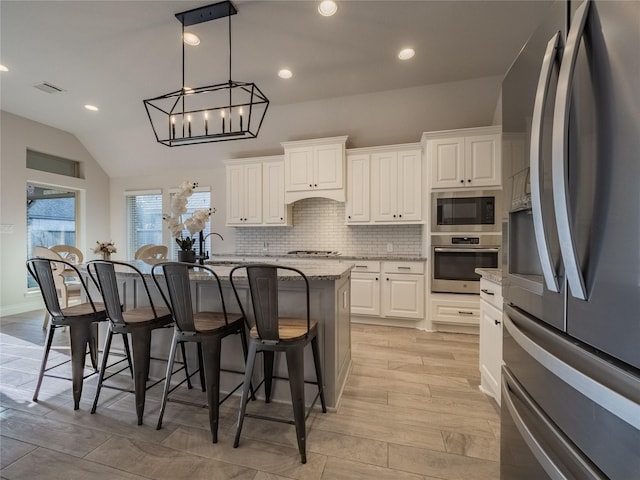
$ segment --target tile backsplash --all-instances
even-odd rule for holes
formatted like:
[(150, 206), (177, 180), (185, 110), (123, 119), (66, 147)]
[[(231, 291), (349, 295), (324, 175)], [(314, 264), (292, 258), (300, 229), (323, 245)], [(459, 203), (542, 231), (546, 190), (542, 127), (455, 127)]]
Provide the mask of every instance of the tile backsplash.
[[(372, 225), (361, 226), (345, 225), (345, 204), (324, 198), (312, 198), (298, 201), (293, 206), (293, 227), (245, 227), (236, 229), (236, 253), (247, 255), (281, 255), (293, 250), (326, 250), (337, 251), (344, 255), (355, 256), (421, 256), (423, 225)], [(388, 253), (387, 246), (390, 242), (393, 246), (393, 253)]]

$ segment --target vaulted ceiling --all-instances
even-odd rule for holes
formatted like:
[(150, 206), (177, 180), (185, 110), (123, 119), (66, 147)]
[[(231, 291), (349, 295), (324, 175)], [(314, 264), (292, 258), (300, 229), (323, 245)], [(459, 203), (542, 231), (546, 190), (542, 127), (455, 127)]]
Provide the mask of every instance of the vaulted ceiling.
[[(504, 74), (548, 6), (547, 1), (338, 1), (339, 11), (332, 17), (319, 16), (316, 1), (234, 0), (239, 13), (232, 17), (232, 79), (256, 82), (275, 107), (316, 100), (480, 78)], [(206, 5), (205, 1), (1, 1), (0, 6), (0, 62), (10, 70), (1, 74), (1, 109), (75, 134), (99, 160), (103, 146), (91, 141), (98, 138), (127, 143), (141, 131), (155, 144), (141, 100), (176, 90), (182, 86), (181, 25), (174, 14)], [(227, 19), (203, 23), (192, 28), (203, 38), (199, 46), (185, 49), (185, 84), (196, 87), (228, 80)], [(398, 60), (397, 53), (402, 47), (411, 46), (417, 51), (415, 58), (405, 62)], [(46, 81), (64, 91), (50, 94), (33, 87)], [(293, 78), (284, 81), (276, 75), (283, 66), (293, 70)], [(101, 107), (98, 113), (87, 112), (81, 107), (88, 103)], [(114, 167), (112, 174), (127, 173)]]

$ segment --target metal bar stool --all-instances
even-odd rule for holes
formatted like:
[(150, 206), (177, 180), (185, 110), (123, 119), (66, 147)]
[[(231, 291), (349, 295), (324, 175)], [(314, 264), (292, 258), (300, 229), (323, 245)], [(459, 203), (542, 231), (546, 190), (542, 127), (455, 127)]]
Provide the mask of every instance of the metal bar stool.
[[(154, 306), (150, 291), (142, 272), (136, 267), (126, 263), (114, 261), (95, 260), (87, 263), (87, 271), (99, 287), (103, 298), (109, 321), (109, 327), (106, 337), (97, 389), (91, 413), (95, 413), (102, 387), (134, 393), (138, 425), (142, 425), (145, 403), (146, 391), (162, 382), (164, 377), (147, 386), (151, 360), (167, 360), (151, 357), (151, 339), (153, 330), (173, 326), (173, 319), (168, 308)], [(125, 361), (125, 359), (107, 365), (110, 353), (113, 334), (122, 334), (125, 350), (129, 351), (129, 335), (131, 340), (131, 349), (133, 356), (133, 390), (103, 383), (128, 368), (122, 368), (107, 375), (107, 369)], [(119, 271), (126, 272), (141, 285), (143, 291), (136, 291), (134, 295), (140, 295), (148, 304), (125, 310), (118, 287), (116, 272), (116, 265)], [(185, 362), (183, 367), (187, 375), (188, 387), (192, 388), (186, 368), (186, 358), (184, 344), (181, 344), (183, 358)]]
[[(295, 424), (298, 445), (302, 464), (306, 463), (306, 420), (319, 397), (324, 414), (326, 409), (317, 336), (317, 322), (310, 320), (309, 283), (304, 273), (295, 268), (266, 264), (252, 264), (233, 268), (230, 273), (230, 280), (239, 304), (242, 305), (234, 281), (234, 274), (239, 270), (246, 270), (255, 321), (255, 325), (250, 329), (249, 342), (249, 352), (234, 444), (238, 448), (244, 417), (247, 416), (286, 423)], [(270, 401), (272, 378), (280, 378), (273, 376), (273, 360), (275, 352), (285, 352), (286, 356), (294, 420), (289, 420), (246, 413), (250, 381), (252, 377), (255, 359), (257, 352), (262, 352), (264, 357), (264, 379), (266, 403)], [(287, 281), (292, 281), (291, 276), (299, 276), (305, 282), (306, 294), (306, 318), (280, 317), (278, 305), (278, 284), (282, 273), (288, 275)], [(316, 376), (316, 382), (304, 381), (304, 347), (311, 343)], [(306, 413), (304, 383), (317, 384), (318, 392)]]
[[(74, 409), (78, 410), (84, 379), (96, 373), (98, 352), (97, 341), (97, 322), (105, 321), (107, 317), (104, 305), (93, 301), (88, 291), (87, 286), (80, 273), (74, 265), (63, 260), (46, 258), (31, 258), (26, 263), (27, 269), (38, 284), (48, 313), (51, 319), (48, 325), (48, 333), (33, 401), (37, 401), (44, 376), (67, 379), (69, 378), (47, 372), (69, 361), (62, 362), (52, 366), (47, 366), (48, 359), (55, 331), (62, 327), (69, 327), (71, 358), (71, 376), (74, 404)], [(54, 276), (65, 270), (73, 270), (77, 276), (82, 289), (83, 297), (88, 301), (68, 307), (61, 308)], [(85, 360), (88, 346), (94, 372), (88, 375), (84, 375)]]
[[(176, 349), (178, 342), (196, 342), (201, 346), (211, 433), (213, 443), (217, 443), (217, 436), (219, 412), (219, 405), (223, 402), (242, 386), (241, 382), (220, 401), (220, 371), (230, 371), (221, 368), (221, 339), (233, 334), (240, 334), (245, 362), (247, 357), (247, 344), (244, 315), (227, 312), (220, 279), (212, 269), (196, 264), (172, 262), (155, 264), (152, 268), (152, 276), (172, 313), (175, 323), (160, 413), (156, 429), (160, 429), (169, 394), (174, 390), (170, 388), (171, 374)], [(193, 307), (189, 273), (193, 271), (216, 285), (214, 297), (218, 296), (222, 311), (194, 311)], [(161, 276), (166, 286), (168, 298), (160, 287)], [(245, 373), (233, 371), (239, 374)]]

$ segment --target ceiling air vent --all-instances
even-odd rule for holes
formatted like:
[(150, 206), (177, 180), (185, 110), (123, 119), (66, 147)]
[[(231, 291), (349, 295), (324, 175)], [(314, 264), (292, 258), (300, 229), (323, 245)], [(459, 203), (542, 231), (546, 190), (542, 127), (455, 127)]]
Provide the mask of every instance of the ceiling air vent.
[(49, 93), (56, 93), (63, 92), (64, 90), (50, 83), (46, 82), (41, 83), (33, 86), (36, 88), (44, 92)]

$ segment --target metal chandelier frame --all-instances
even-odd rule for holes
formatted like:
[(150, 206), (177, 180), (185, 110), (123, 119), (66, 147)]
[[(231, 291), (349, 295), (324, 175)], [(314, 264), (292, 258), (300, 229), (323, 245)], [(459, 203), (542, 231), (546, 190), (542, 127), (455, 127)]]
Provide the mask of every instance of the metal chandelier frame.
[[(235, 81), (231, 79), (232, 54), (231, 49), (231, 16), (236, 14), (237, 10), (230, 0), (220, 2), (179, 13), (175, 15), (182, 25), (182, 89), (143, 101), (157, 141), (169, 147), (254, 138), (257, 137), (270, 102), (255, 83)], [(228, 17), (229, 80), (225, 82), (197, 88), (190, 88), (185, 86), (185, 52), (184, 35), (186, 27), (224, 17)]]

